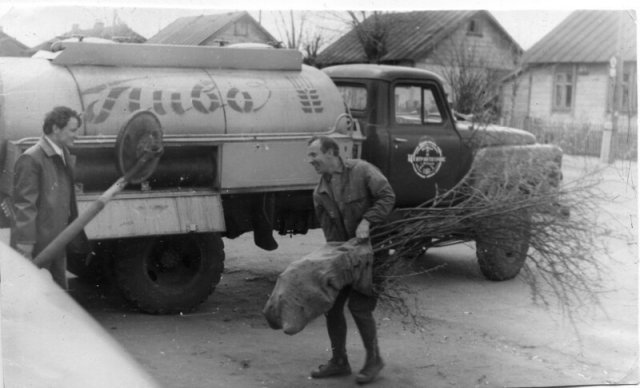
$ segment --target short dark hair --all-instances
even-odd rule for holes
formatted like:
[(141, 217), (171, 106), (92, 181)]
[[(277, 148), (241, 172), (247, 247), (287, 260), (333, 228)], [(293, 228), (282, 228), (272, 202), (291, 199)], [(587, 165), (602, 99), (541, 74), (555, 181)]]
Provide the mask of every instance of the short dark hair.
[(333, 138), (326, 136), (314, 136), (308, 141), (308, 145), (310, 145), (317, 140), (320, 141), (320, 147), (322, 152), (325, 153), (329, 151), (333, 151), (333, 156), (339, 156), (339, 146), (337, 142)]
[(53, 129), (53, 125), (55, 125), (59, 128), (64, 128), (72, 117), (77, 119), (78, 123), (78, 127), (82, 125), (82, 121), (78, 113), (70, 108), (63, 106), (57, 106), (51, 111), (46, 114), (43, 125), (43, 132), (48, 135), (52, 133)]

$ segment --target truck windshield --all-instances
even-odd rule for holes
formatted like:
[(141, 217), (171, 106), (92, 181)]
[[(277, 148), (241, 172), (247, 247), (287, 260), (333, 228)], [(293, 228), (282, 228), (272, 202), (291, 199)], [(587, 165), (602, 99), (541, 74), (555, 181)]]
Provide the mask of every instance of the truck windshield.
[(362, 111), (366, 109), (367, 103), (367, 91), (364, 86), (346, 85), (339, 85), (338, 88), (345, 102), (351, 111), (355, 110)]

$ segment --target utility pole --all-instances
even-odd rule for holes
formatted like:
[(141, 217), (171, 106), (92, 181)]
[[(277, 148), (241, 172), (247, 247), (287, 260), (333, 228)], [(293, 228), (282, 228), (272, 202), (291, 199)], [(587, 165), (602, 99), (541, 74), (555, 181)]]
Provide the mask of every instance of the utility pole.
[(600, 161), (611, 164), (615, 161), (616, 139), (618, 134), (619, 120), (619, 115), (622, 108), (622, 97), (623, 93), (622, 86), (622, 82), (624, 67), (623, 68), (624, 58), (622, 57), (623, 47), (623, 19), (625, 16), (625, 11), (618, 11), (616, 46), (616, 53), (610, 60), (609, 74), (613, 81), (613, 86), (610, 101), (611, 112), (610, 121), (605, 123), (601, 148)]

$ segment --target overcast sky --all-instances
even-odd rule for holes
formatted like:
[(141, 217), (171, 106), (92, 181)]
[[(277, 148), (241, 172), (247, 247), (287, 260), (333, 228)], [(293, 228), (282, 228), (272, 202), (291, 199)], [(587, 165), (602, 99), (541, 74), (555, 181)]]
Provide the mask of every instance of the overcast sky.
[[(74, 23), (81, 28), (91, 28), (97, 20), (110, 25), (115, 15), (138, 33), (149, 38), (178, 17), (194, 15), (219, 13), (236, 10), (248, 10), (254, 18), (261, 19), (266, 29), (279, 39), (284, 40), (281, 13), (275, 10), (301, 9), (301, 2), (286, 1), (258, 2), (254, 0), (236, 0), (224, 3), (224, 7), (234, 4), (235, 10), (216, 6), (217, 1), (193, 0), (159, 0), (153, 1), (135, 0), (126, 2), (108, 1), (72, 1), (42, 0), (35, 2), (28, 1), (0, 0), (0, 24), (5, 32), (30, 47), (69, 31)], [(425, 1), (406, 0), (395, 2), (375, 0), (325, 0), (312, 4), (304, 4), (304, 8), (319, 11), (355, 9), (381, 9), (390, 10), (390, 4), (398, 11), (433, 9), (488, 9), (511, 35), (524, 49), (528, 48), (564, 19), (573, 9), (582, 8), (624, 9), (636, 8), (635, 2), (624, 0), (564, 2), (562, 8), (558, 8), (558, 1), (541, 0), (537, 1), (509, 2), (494, 0), (473, 1), (469, 0), (451, 0), (439, 8), (425, 8)], [(307, 21), (304, 30), (309, 33), (316, 29), (323, 30), (323, 35), (337, 34), (346, 27), (337, 15), (324, 12)]]

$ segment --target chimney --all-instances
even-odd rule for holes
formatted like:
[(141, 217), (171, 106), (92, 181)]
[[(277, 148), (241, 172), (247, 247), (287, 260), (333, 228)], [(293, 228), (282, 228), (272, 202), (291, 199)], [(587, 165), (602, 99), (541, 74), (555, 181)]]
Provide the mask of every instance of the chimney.
[(77, 33), (79, 30), (79, 25), (78, 23), (74, 23), (73, 25), (72, 23), (72, 27), (71, 32), (73, 33)]

